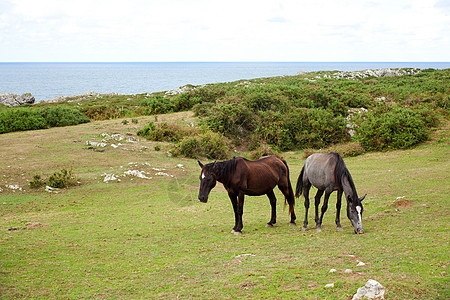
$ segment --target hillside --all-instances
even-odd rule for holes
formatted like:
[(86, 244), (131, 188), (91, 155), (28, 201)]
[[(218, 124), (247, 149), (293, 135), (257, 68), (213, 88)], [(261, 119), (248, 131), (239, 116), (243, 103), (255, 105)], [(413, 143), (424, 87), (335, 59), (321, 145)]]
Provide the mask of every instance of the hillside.
[[(447, 266), (449, 262), (448, 249), (449, 200), (448, 171), (450, 167), (448, 122), (444, 122), (441, 129), (433, 132), (429, 141), (411, 149), (370, 153), (345, 159), (360, 194), (366, 194), (363, 219), (365, 234), (355, 235), (347, 218), (342, 214), (343, 233), (336, 231), (334, 223), (334, 193), (320, 234), (314, 231), (302, 232), (300, 226), (290, 228), (281, 193), (276, 190), (278, 201), (278, 224), (273, 228), (264, 228), (271, 214), (267, 197), (246, 197), (243, 235), (238, 237), (229, 233), (233, 223), (232, 209), (226, 192), (220, 184), (212, 191), (208, 204), (197, 201), (199, 168), (195, 159), (170, 156), (171, 143), (150, 141), (137, 136), (136, 132), (150, 122), (173, 124), (186, 126), (200, 122), (190, 111), (171, 114), (139, 117), (133, 122), (128, 118), (92, 122), (73, 126), (0, 134), (0, 263), (1, 267), (0, 294), (2, 299), (32, 298), (43, 299), (76, 298), (126, 299), (139, 298), (173, 299), (178, 298), (263, 298), (348, 299), (371, 278), (386, 286), (386, 299), (444, 299), (449, 297)], [(45, 179), (63, 169), (70, 170), (79, 182), (76, 186), (59, 190), (31, 189), (28, 184), (36, 173)], [(291, 180), (294, 185), (304, 161), (303, 151), (283, 152), (291, 171)], [(297, 200), (296, 210), (300, 223), (304, 210), (301, 200)], [(332, 282), (334, 287), (324, 288)]]
[[(200, 119), (195, 130), (177, 127), (172, 128), (154, 119), (140, 134), (156, 141), (165, 140), (174, 143), (173, 153), (190, 157), (195, 153), (211, 158), (222, 158), (232, 155), (233, 149), (253, 150), (257, 153), (299, 150), (307, 148), (322, 148), (350, 142), (356, 143), (357, 153), (409, 148), (428, 140), (432, 131), (439, 127), (441, 122), (448, 119), (448, 103), (450, 95), (450, 69), (442, 70), (390, 69), (386, 70), (370, 70), (358, 72), (324, 72), (304, 73), (300, 75), (257, 79), (197, 86), (186, 86), (176, 90), (149, 94), (125, 95), (110, 94), (106, 95), (92, 94), (68, 98), (56, 103), (45, 103), (15, 108), (0, 107), (0, 133), (73, 125), (95, 120), (107, 120), (127, 117), (127, 123), (140, 116), (193, 110)], [(215, 141), (206, 147), (200, 147), (206, 141)]]

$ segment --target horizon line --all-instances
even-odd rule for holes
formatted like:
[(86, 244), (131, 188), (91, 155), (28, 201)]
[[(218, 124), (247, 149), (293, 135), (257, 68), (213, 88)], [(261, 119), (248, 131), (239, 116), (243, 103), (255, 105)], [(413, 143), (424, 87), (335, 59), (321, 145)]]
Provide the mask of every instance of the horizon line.
[(97, 64), (106, 63), (450, 63), (450, 61), (0, 61), (0, 62), (5, 64), (10, 63), (99, 63)]

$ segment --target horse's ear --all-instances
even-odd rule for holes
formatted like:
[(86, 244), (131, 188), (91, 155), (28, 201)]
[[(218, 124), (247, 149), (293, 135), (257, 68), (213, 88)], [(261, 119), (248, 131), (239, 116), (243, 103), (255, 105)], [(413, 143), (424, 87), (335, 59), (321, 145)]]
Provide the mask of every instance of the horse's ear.
[(197, 160), (200, 167), (203, 168), (204, 165), (198, 160)]
[(365, 195), (358, 200), (361, 202), (365, 199), (365, 198), (367, 195), (366, 193)]

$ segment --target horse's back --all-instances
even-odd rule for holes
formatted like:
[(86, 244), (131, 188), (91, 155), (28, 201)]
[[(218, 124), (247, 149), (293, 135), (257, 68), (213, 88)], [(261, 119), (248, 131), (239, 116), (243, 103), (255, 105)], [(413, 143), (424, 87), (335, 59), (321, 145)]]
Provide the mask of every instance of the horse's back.
[(240, 179), (245, 176), (246, 184), (249, 194), (264, 194), (273, 189), (273, 187), (281, 183), (284, 184), (288, 184), (288, 172), (287, 167), (283, 161), (278, 156), (268, 156), (252, 161), (240, 157), (236, 159), (236, 170)]
[(325, 189), (332, 185), (336, 185), (335, 175), (335, 171), (336, 165), (338, 158), (337, 153), (315, 153), (308, 157), (305, 162), (304, 167), (304, 176), (303, 181), (307, 180), (313, 185), (319, 189)]

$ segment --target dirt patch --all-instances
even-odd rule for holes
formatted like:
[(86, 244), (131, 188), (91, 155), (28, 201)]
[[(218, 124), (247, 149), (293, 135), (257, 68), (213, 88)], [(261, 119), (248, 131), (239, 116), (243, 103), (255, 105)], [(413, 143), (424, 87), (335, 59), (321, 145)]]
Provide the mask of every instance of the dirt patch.
[(407, 208), (415, 205), (415, 202), (404, 198), (405, 197), (398, 197), (392, 204), (392, 206), (396, 208)]
[(29, 229), (34, 228), (39, 228), (49, 226), (44, 224), (43, 224), (39, 222), (30, 222), (25, 225), (25, 228)]

